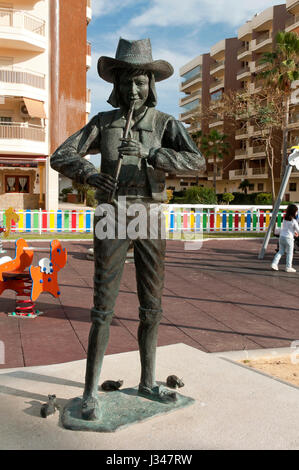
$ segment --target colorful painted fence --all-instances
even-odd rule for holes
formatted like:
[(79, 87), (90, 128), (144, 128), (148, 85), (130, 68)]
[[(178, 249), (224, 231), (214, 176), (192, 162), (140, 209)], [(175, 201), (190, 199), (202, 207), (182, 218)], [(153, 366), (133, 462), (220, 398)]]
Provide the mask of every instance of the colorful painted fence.
[[(166, 231), (172, 239), (172, 234), (183, 232), (215, 233), (236, 232), (265, 232), (269, 225), (271, 217), (271, 207), (268, 206), (244, 208), (244, 206), (208, 206), (196, 205), (192, 206), (180, 205), (165, 205), (164, 210), (166, 227)], [(33, 210), (16, 211), (20, 218), (17, 224), (12, 223), (11, 229), (12, 233), (34, 233), (38, 234), (49, 233), (89, 233), (93, 232), (93, 226), (94, 210), (61, 210), (55, 211)], [(277, 228), (281, 228), (285, 207), (281, 207), (277, 217)], [(6, 225), (5, 212), (0, 210), (0, 224)]]

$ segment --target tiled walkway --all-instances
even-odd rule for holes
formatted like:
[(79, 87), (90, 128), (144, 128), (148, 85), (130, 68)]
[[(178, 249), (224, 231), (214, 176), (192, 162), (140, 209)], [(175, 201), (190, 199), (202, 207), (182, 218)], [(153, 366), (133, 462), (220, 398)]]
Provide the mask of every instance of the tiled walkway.
[[(276, 244), (270, 245), (265, 261), (258, 261), (257, 256), (261, 240), (215, 240), (205, 242), (201, 250), (186, 252), (181, 242), (168, 242), (165, 285), (163, 301), (164, 315), (159, 332), (159, 345), (184, 343), (207, 352), (278, 347), (288, 347), (292, 341), (299, 340), (299, 274), (288, 274), (283, 271), (273, 272), (269, 268)], [(38, 308), (45, 313), (36, 319), (19, 319), (8, 317), (5, 312), (14, 310), (14, 292), (5, 292), (0, 299), (0, 340), (5, 343), (6, 362), (0, 368), (41, 365), (66, 362), (85, 358), (90, 324), (90, 309), (92, 305), (93, 262), (85, 259), (86, 250), (91, 246), (91, 242), (63, 242), (69, 253), (67, 266), (59, 273), (61, 296), (59, 301), (44, 293), (37, 302)], [(119, 296), (117, 302), (107, 354), (118, 353), (137, 349), (138, 305), (133, 264), (126, 264)], [(294, 265), (299, 268), (299, 256), (295, 255)], [(9, 244), (10, 254), (14, 254), (13, 245)], [(48, 246), (47, 242), (39, 246)]]

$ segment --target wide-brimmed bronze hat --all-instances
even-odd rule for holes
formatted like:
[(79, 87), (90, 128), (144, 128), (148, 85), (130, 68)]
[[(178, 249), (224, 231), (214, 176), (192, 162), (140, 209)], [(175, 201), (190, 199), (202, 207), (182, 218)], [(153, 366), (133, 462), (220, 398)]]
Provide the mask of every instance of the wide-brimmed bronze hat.
[(152, 55), (152, 51), (150, 39), (132, 40), (127, 40), (120, 37), (116, 53), (115, 58), (112, 58), (104, 56), (100, 57), (98, 61), (98, 72), (101, 78), (108, 82), (113, 83), (114, 81), (114, 73), (115, 69), (130, 68), (134, 68), (152, 72), (157, 82), (169, 78), (174, 72), (173, 67), (167, 61), (161, 60), (153, 60)]

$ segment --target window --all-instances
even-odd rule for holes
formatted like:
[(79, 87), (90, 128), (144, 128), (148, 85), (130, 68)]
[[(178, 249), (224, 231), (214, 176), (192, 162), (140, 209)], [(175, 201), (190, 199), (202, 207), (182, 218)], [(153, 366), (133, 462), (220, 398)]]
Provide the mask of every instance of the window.
[(249, 187), (248, 187), (250, 191), (254, 191), (254, 184), (249, 184)]
[(199, 105), (200, 104), (199, 99), (196, 99), (188, 103), (182, 107), (184, 111), (187, 111), (197, 108)]
[(290, 183), (289, 185), (289, 189), (290, 193), (292, 191), (296, 192), (297, 190), (297, 184), (293, 182), (294, 183)]
[(8, 116), (0, 116), (0, 126), (2, 123), (2, 125), (6, 124), (4, 125), (10, 125), (12, 122), (12, 117)]
[(190, 184), (187, 182), (181, 181), (180, 184), (180, 186), (187, 186)]
[(7, 175), (9, 176), (5, 176), (5, 192), (8, 193), (29, 193), (29, 176), (11, 175)]
[(193, 186), (197, 186), (197, 183), (195, 182), (191, 182), (190, 185)]
[(183, 75), (182, 74), (183, 81), (186, 81), (190, 79), (200, 73), (201, 73), (201, 67), (200, 65), (187, 72)]
[(258, 183), (258, 191), (263, 191), (264, 189), (264, 184), (262, 183)]

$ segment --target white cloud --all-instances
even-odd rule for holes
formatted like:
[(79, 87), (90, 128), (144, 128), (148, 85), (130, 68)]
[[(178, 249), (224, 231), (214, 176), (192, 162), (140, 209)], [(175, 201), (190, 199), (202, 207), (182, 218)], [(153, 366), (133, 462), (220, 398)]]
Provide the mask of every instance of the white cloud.
[(134, 5), (139, 2), (136, 0), (92, 0), (92, 10), (93, 16), (98, 17), (110, 14), (122, 10), (120, 9), (126, 8), (131, 5)]
[(171, 26), (198, 25), (204, 23), (214, 24), (219, 23), (225, 23), (234, 26), (240, 25), (255, 14), (275, 4), (281, 4), (283, 1), (263, 0), (253, 0), (246, 2), (238, 0), (151, 0), (149, 8), (140, 15), (132, 18), (129, 25), (136, 28), (145, 28), (151, 26), (157, 26), (164, 27)]

